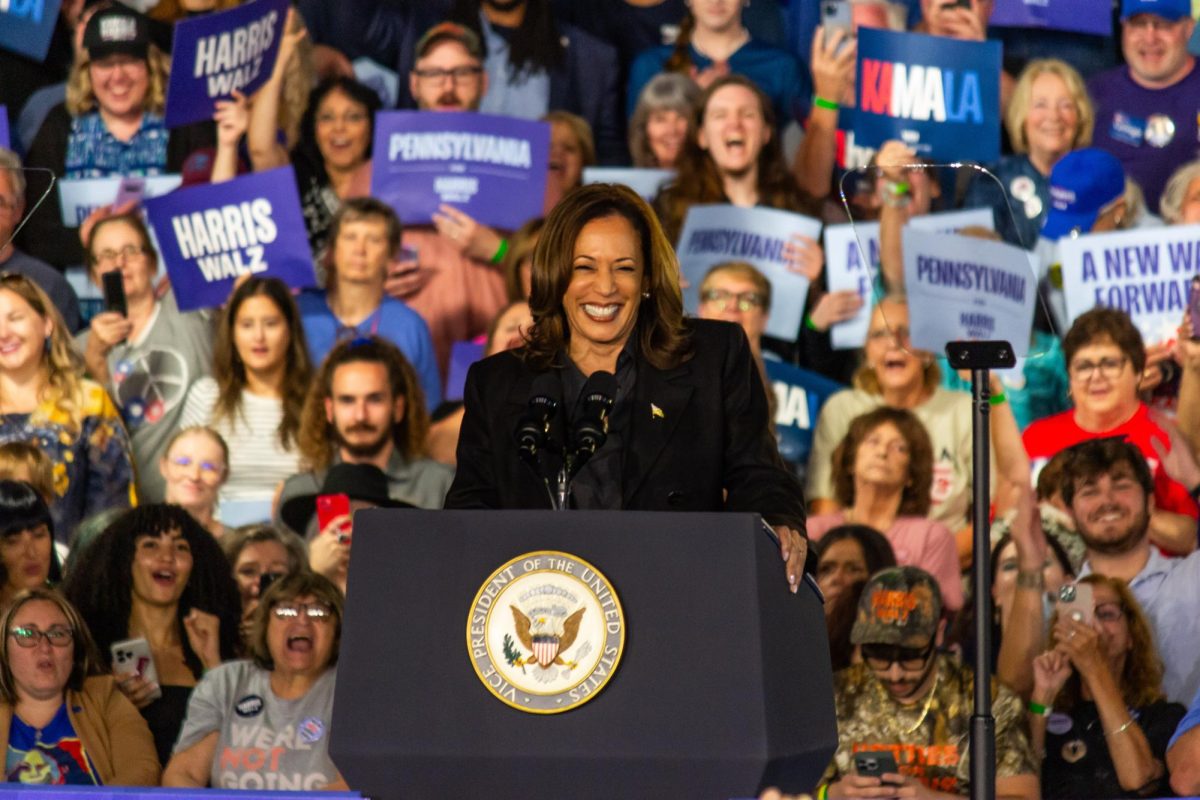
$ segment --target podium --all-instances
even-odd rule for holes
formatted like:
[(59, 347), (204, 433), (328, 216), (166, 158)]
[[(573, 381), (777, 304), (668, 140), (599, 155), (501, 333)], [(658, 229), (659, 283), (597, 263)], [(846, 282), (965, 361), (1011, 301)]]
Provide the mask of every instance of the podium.
[[(838, 744), (828, 645), (821, 599), (806, 583), (795, 596), (789, 592), (779, 551), (756, 515), (658, 512), (432, 511), (373, 509), (357, 513), (331, 732), (331, 756), (352, 788), (379, 800), (437, 798), (657, 798), (725, 798), (754, 796), (761, 786), (776, 785), (788, 791), (812, 790)], [(585, 700), (561, 713), (532, 713), (521, 704), (551, 706), (571, 693), (543, 698), (536, 691), (494, 692), (482, 677), (497, 680), (482, 653), (478, 611), (490, 602), (497, 624), (511, 624), (522, 598), (534, 631), (505, 636), (503, 656), (486, 647), (496, 667), (512, 675), (538, 673), (550, 651), (525, 649), (544, 622), (536, 596), (545, 592), (575, 599), (576, 590), (507, 589), (501, 568), (512, 562), (508, 576), (535, 565), (531, 554), (553, 552), (577, 559), (586, 582), (601, 574), (620, 603), (620, 662), (599, 667)], [(573, 615), (594, 621), (615, 648), (618, 614), (610, 601), (602, 611)], [(548, 669), (575, 676), (572, 660), (589, 649), (562, 636), (562, 650)]]

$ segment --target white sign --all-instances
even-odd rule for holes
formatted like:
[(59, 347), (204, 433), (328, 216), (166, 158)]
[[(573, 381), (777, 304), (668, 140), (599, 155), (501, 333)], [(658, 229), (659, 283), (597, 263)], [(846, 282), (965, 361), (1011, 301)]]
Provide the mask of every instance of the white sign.
[[(113, 177), (67, 180), (58, 181), (63, 223), (68, 227), (78, 227), (96, 208), (111, 204), (115, 201), (122, 178), (118, 175)], [(179, 187), (182, 179), (180, 175), (170, 174), (145, 177), (143, 199), (164, 195)]]

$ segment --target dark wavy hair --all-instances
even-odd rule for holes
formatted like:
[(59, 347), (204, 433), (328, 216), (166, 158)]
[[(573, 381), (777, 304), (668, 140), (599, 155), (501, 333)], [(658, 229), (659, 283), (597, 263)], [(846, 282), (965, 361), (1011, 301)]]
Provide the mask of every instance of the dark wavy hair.
[(374, 90), (354, 79), (342, 76), (335, 76), (323, 80), (310, 93), (307, 107), (300, 121), (298, 140), (290, 155), (293, 163), (301, 165), (317, 177), (320, 184), (328, 183), (328, 174), (325, 168), (324, 159), (318, 147), (315, 132), (316, 118), (320, 104), (331, 93), (339, 91), (355, 103), (364, 107), (367, 112), (370, 123), (370, 131), (365, 158), (371, 158), (376, 114), (382, 107), (382, 102)]
[[(510, 77), (516, 77), (527, 71), (551, 71), (564, 63), (566, 54), (561, 35), (555, 23), (551, 3), (547, 0), (526, 0), (523, 21), (508, 37)], [(486, 58), (486, 38), (483, 34), (480, 18), (482, 0), (455, 0), (448, 18), (470, 29), (478, 35)]]
[[(51, 558), (48, 579), (51, 584), (58, 584), (62, 579), (62, 570), (57, 551), (53, 544), (54, 526), (49, 507), (33, 485), (24, 481), (0, 480), (0, 539), (45, 525), (49, 533)], [(8, 581), (7, 570), (0, 563), (0, 586)]]
[(235, 289), (226, 306), (219, 325), (214, 346), (214, 376), (218, 385), (218, 396), (213, 413), (214, 421), (223, 419), (232, 422), (242, 410), (242, 399), (247, 383), (245, 367), (234, 343), (234, 329), (241, 306), (251, 297), (264, 296), (271, 300), (284, 317), (290, 333), (283, 382), (281, 389), (283, 413), (278, 432), (280, 443), (285, 450), (291, 449), (297, 437), (305, 397), (311, 381), (312, 369), (300, 314), (288, 287), (279, 278), (253, 276)]
[(523, 351), (525, 360), (537, 369), (548, 369), (555, 365), (570, 336), (562, 299), (573, 277), (573, 255), (576, 241), (585, 226), (594, 220), (616, 216), (627, 219), (639, 237), (648, 297), (640, 302), (633, 332), (641, 357), (657, 369), (670, 369), (691, 358), (692, 343), (684, 325), (678, 263), (674, 250), (648, 204), (635, 192), (626, 186), (600, 183), (583, 186), (568, 193), (548, 215), (533, 254), (530, 306), (534, 322), (530, 332), (528, 345)]
[(1064, 503), (1070, 508), (1076, 493), (1084, 484), (1096, 479), (1101, 475), (1111, 475), (1117, 466), (1123, 464), (1129, 468), (1132, 476), (1142, 488), (1147, 502), (1154, 496), (1154, 479), (1146, 460), (1137, 446), (1121, 437), (1107, 437), (1098, 439), (1090, 439), (1067, 448), (1067, 456), (1063, 463), (1060, 487)]
[(54, 589), (38, 587), (21, 593), (0, 618), (0, 628), (5, 634), (0, 642), (0, 701), (14, 707), (17, 701), (16, 683), (10, 667), (9, 649), (13, 638), (7, 634), (21, 608), (29, 602), (44, 601), (54, 604), (65, 616), (72, 634), (73, 644), (72, 668), (65, 687), (77, 691), (82, 690), (84, 681), (87, 677), (106, 673), (104, 662), (99, 656), (96, 645), (80, 613), (64, 596)]
[(699, 145), (699, 136), (710, 101), (717, 92), (728, 86), (740, 86), (753, 93), (758, 101), (764, 124), (772, 134), (760, 152), (757, 164), (758, 205), (793, 211), (815, 212), (813, 201), (801, 192), (783, 157), (772, 103), (765, 93), (751, 80), (741, 75), (732, 74), (717, 78), (700, 96), (696, 118), (690, 126), (689, 133), (676, 164), (676, 177), (660, 191), (655, 203), (664, 228), (672, 243), (678, 240), (688, 209), (694, 204), (728, 203), (720, 173), (710, 153)]
[(1124, 356), (1129, 359), (1134, 374), (1140, 376), (1145, 368), (1146, 355), (1143, 338), (1127, 312), (1115, 308), (1097, 307), (1082, 314), (1073, 322), (1063, 339), (1063, 352), (1068, 371), (1076, 353), (1084, 347), (1109, 342), (1119, 348)]
[(852, 507), (855, 497), (855, 484), (854, 467), (858, 450), (867, 437), (881, 425), (889, 423), (895, 426), (905, 440), (909, 450), (908, 476), (903, 487), (898, 515), (926, 517), (930, 507), (933, 467), (933, 447), (928, 433), (922, 422), (910, 411), (883, 406), (854, 418), (845, 436), (836, 448), (832, 456), (835, 498), (843, 508)]
[(826, 552), (837, 543), (848, 540), (855, 541), (862, 553), (869, 577), (884, 568), (898, 566), (892, 546), (884, 534), (869, 526), (858, 524), (846, 524), (832, 528), (813, 545), (817, 557), (818, 569), (821, 560)]
[(218, 542), (183, 507), (167, 504), (148, 504), (129, 510), (98, 535), (74, 563), (63, 586), (63, 593), (78, 610), (89, 627), (102, 654), (107, 658), (112, 644), (129, 637), (129, 621), (132, 604), (132, 568), (137, 540), (146, 537), (161, 537), (179, 531), (190, 547), (193, 563), (191, 574), (179, 600), (176, 612), (179, 638), (186, 663), (197, 679), (203, 674), (203, 664), (190, 646), (182, 621), (194, 607), (219, 617), (220, 652), (222, 660), (237, 658), (240, 645), (239, 629), (241, 613), (240, 595), (229, 564)]

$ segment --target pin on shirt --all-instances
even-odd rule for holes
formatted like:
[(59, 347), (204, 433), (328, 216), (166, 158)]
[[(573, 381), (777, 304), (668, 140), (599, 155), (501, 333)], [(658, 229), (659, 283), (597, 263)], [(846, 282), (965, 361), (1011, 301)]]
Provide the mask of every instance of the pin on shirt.
[(665, 419), (664, 413), (662, 409), (652, 402), (650, 406), (651, 415), (652, 419)]

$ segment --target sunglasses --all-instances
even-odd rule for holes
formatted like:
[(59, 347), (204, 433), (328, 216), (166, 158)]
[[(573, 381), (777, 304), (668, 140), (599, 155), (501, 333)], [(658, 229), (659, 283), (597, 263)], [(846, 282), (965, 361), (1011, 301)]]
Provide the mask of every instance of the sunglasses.
[(921, 669), (925, 666), (935, 649), (935, 645), (932, 641), (926, 648), (913, 648), (882, 644), (868, 643), (861, 645), (861, 651), (864, 659), (872, 669), (887, 670), (894, 663), (899, 663), (902, 669), (911, 671)]

